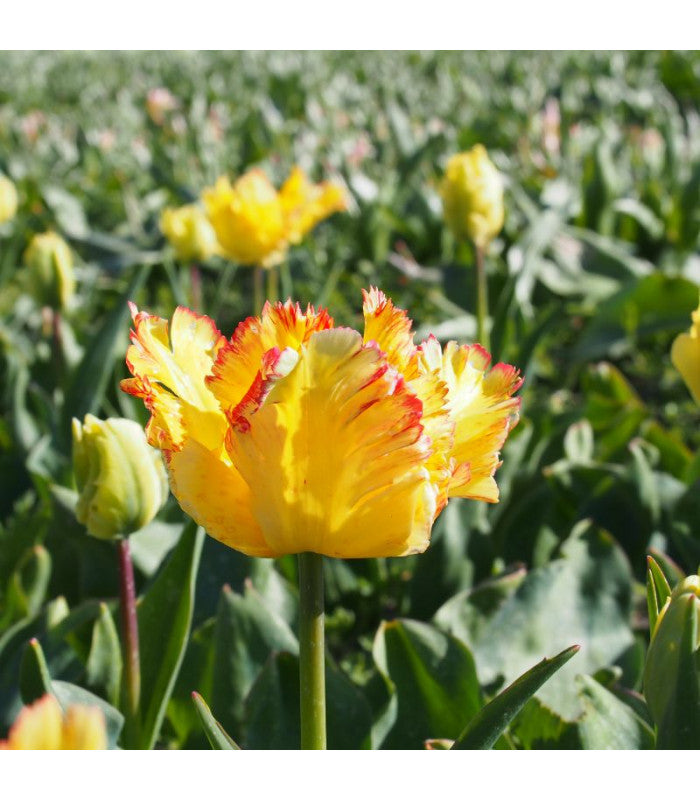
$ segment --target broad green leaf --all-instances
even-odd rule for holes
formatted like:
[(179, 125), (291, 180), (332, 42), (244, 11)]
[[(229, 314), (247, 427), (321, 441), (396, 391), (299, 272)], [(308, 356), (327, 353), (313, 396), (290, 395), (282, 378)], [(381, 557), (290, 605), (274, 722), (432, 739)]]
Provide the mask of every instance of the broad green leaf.
[(577, 679), (584, 708), (584, 714), (578, 722), (579, 733), (584, 750), (623, 750), (654, 749), (654, 735), (651, 729), (632, 709), (590, 676), (578, 675)]
[(36, 638), (32, 638), (26, 646), (20, 669), (19, 682), (22, 701), (25, 705), (33, 702), (52, 691), (51, 678), (41, 646)]
[(191, 696), (203, 729), (213, 750), (238, 750), (240, 749), (226, 732), (218, 721), (213, 716), (209, 708), (202, 698), (197, 692), (193, 692)]
[(511, 735), (515, 740), (519, 748), (529, 749), (581, 749), (577, 726), (573, 723), (565, 720), (542, 702), (536, 695), (530, 699), (512, 722), (510, 728)]
[[(289, 653), (277, 653), (270, 657), (252, 687), (246, 700), (246, 728), (244, 746), (249, 749), (300, 749), (299, 676), (299, 658)], [(362, 692), (326, 657), (326, 670), (327, 749), (359, 749), (368, 746), (371, 723), (370, 708)]]
[(16, 608), (19, 616), (33, 616), (38, 613), (43, 603), (47, 591), (52, 569), (52, 561), (49, 552), (41, 545), (36, 545), (27, 551), (11, 577), (8, 589), (8, 602), (13, 604)]
[(115, 352), (118, 346), (125, 351), (121, 344), (126, 341), (127, 323), (129, 316), (128, 301), (133, 299), (148, 277), (150, 267), (145, 266), (136, 270), (129, 284), (101, 325), (74, 374), (65, 396), (59, 438), (59, 442), (64, 450), (69, 449), (71, 419), (75, 417), (82, 420), (86, 413), (96, 413), (99, 409), (111, 374), (115, 365)]
[(111, 613), (105, 603), (100, 603), (99, 615), (93, 626), (91, 644), (86, 666), (86, 682), (89, 687), (96, 690), (113, 705), (118, 705), (122, 666), (122, 656), (120, 642), (116, 627)]
[(283, 651), (298, 655), (298, 642), (293, 632), (281, 617), (267, 608), (260, 596), (247, 580), (242, 597), (225, 586), (222, 591), (214, 634), (213, 678), (211, 704), (214, 714), (234, 737), (240, 736), (243, 719), (244, 701), (252, 685), (273, 651)]
[(105, 716), (108, 744), (108, 749), (115, 749), (124, 723), (124, 719), (121, 713), (111, 705), (90, 692), (77, 685), (55, 679), (52, 683), (52, 693), (56, 698), (64, 712), (72, 705), (79, 705), (96, 706), (101, 709)]
[(456, 605), (445, 604), (435, 618), (442, 628), (459, 637), (472, 650), (482, 684), (489, 685), (501, 679), (506, 683), (512, 682), (545, 653), (561, 651), (573, 641), (581, 645), (581, 651), (575, 660), (558, 671), (539, 691), (537, 696), (555, 713), (566, 720), (573, 720), (581, 712), (581, 705), (573, 684), (573, 675), (580, 672), (594, 672), (601, 667), (612, 664), (626, 652), (634, 640), (630, 627), (633, 578), (626, 556), (607, 532), (586, 521), (577, 526), (561, 548), (561, 557), (529, 572), (515, 590), (482, 625), (464, 624), (463, 616)]
[(491, 749), (513, 719), (539, 688), (579, 650), (579, 646), (573, 646), (550, 659), (544, 659), (521, 676), (480, 710), (458, 737), (452, 749)]
[(472, 656), (468, 649), (457, 639), (428, 624), (408, 619), (382, 623), (376, 635), (373, 650), (375, 663), (395, 694), (397, 705), (395, 722), (382, 744), (383, 748), (422, 748), (426, 739), (456, 738), (482, 706), (481, 693)]
[(195, 584), (200, 555), (205, 534), (203, 530), (190, 521), (185, 527), (178, 543), (137, 606), (140, 648), (142, 713), (141, 728), (142, 748), (152, 749), (156, 741), (184, 654), (188, 639), (193, 611)]

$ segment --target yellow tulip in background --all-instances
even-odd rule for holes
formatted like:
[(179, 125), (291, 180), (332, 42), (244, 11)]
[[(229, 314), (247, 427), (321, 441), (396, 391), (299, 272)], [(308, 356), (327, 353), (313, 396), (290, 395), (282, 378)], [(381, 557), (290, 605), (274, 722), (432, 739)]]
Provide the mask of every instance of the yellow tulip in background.
[(138, 423), (127, 419), (113, 418), (102, 421), (88, 413), (82, 425), (77, 419), (73, 419), (73, 466), (79, 497), (76, 509), (76, 516), (92, 535), (104, 539), (118, 538), (139, 530), (152, 520), (166, 501), (168, 493), (167, 476), (159, 453), (147, 444), (143, 429)]
[(0, 749), (15, 750), (102, 750), (107, 749), (107, 739), (104, 715), (99, 707), (75, 705), (69, 707), (64, 715), (57, 700), (52, 695), (46, 695), (31, 705), (24, 707), (9, 731), (8, 739), (0, 742)]
[(689, 331), (676, 337), (672, 345), (671, 356), (672, 362), (683, 378), (696, 402), (700, 404), (700, 303), (698, 309), (692, 313), (691, 318), (692, 322)]
[(167, 208), (161, 213), (160, 229), (174, 249), (176, 257), (182, 261), (205, 261), (220, 251), (216, 234), (204, 210), (195, 204), (190, 204), (175, 208)]
[(282, 261), (290, 244), (297, 244), (308, 231), (326, 217), (345, 208), (346, 202), (343, 190), (331, 183), (311, 184), (302, 170), (296, 167), (278, 193), (265, 173), (259, 168), (251, 169), (232, 184), (227, 177), (220, 177), (214, 187), (205, 189), (202, 196), (210, 220), (223, 250), (228, 257), (241, 264), (271, 268)]
[(70, 302), (75, 292), (75, 282), (72, 251), (63, 238), (55, 232), (51, 231), (33, 236), (24, 254), (23, 260), (27, 270), (26, 276), (29, 291), (33, 294), (37, 301), (56, 310), (66, 308)]
[(16, 188), (13, 182), (6, 176), (0, 173), (0, 225), (12, 219), (16, 215), (18, 204), (18, 197)]
[(504, 215), (503, 185), (501, 175), (489, 158), (486, 149), (478, 143), (471, 150), (454, 155), (449, 159), (441, 187), (445, 219), (457, 239), (470, 239), (477, 248), (484, 249), (503, 227)]
[(365, 334), (335, 326), (326, 311), (291, 303), (266, 304), (260, 317), (251, 317), (240, 324), (228, 342), (211, 319), (178, 307), (171, 323), (132, 308), (134, 328), (126, 362), (134, 378), (122, 381), (123, 390), (144, 400), (152, 415), (147, 427), (148, 441), (164, 452), (173, 492), (184, 510), (217, 539), (250, 555), (273, 556), (307, 551), (342, 558), (409, 555), (426, 549), (434, 521), (451, 496), (498, 501), (494, 472), (499, 464), (499, 451), (518, 416), (519, 400), (512, 396), (522, 383), (516, 368), (501, 363), (489, 370), (490, 355), (481, 347), (449, 343), (444, 349), (433, 336), (416, 348), (408, 316), (375, 288), (364, 295)]

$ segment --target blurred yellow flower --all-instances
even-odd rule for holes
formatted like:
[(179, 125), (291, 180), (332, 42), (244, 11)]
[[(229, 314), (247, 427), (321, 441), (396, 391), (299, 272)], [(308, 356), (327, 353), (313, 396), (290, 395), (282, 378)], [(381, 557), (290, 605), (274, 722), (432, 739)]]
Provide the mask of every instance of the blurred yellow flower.
[(216, 234), (208, 219), (205, 211), (195, 204), (190, 204), (175, 208), (167, 208), (162, 211), (160, 222), (160, 229), (174, 249), (177, 258), (183, 261), (204, 261), (220, 251)]
[(52, 230), (46, 233), (34, 235), (25, 251), (23, 259), (28, 271), (29, 290), (39, 303), (50, 306), (55, 309), (66, 308), (75, 293), (75, 282), (72, 251), (63, 238)]
[(128, 419), (112, 418), (102, 421), (88, 413), (83, 424), (73, 418), (73, 466), (79, 497), (75, 515), (93, 536), (104, 539), (120, 537), (141, 529), (152, 520), (166, 501), (168, 493), (167, 475), (160, 454), (148, 445), (143, 429), (138, 423)]
[(300, 242), (307, 233), (320, 222), (335, 212), (344, 211), (347, 207), (347, 198), (342, 186), (329, 182), (315, 184), (311, 183), (302, 169), (295, 166), (281, 188), (279, 195), (285, 217), (287, 221), (289, 241), (293, 244)]
[(310, 229), (335, 211), (345, 209), (345, 199), (341, 188), (328, 183), (317, 185), (310, 183), (301, 169), (295, 167), (279, 193), (263, 171), (256, 168), (248, 171), (233, 184), (225, 177), (219, 178), (214, 187), (205, 189), (202, 196), (209, 218), (224, 252), (232, 259), (242, 264), (271, 268), (282, 261), (290, 244), (297, 244)]
[(486, 149), (478, 143), (469, 151), (452, 156), (448, 162), (446, 172), (441, 185), (441, 190), (445, 218), (456, 238), (468, 238), (479, 248), (484, 249), (502, 229), (504, 218), (503, 186), (500, 174), (489, 158)]
[(672, 362), (683, 378), (696, 402), (700, 404), (700, 302), (698, 308), (691, 316), (692, 322), (688, 333), (683, 333), (677, 336), (673, 343), (671, 351), (671, 358)]
[(57, 700), (52, 695), (46, 695), (32, 704), (23, 708), (9, 731), (8, 739), (0, 742), (0, 749), (15, 750), (102, 750), (107, 749), (106, 725), (103, 712), (98, 707), (76, 705), (69, 707), (64, 716)]
[(498, 501), (498, 489), (493, 476), (499, 464), (499, 451), (518, 417), (519, 399), (512, 396), (522, 383), (516, 368), (501, 363), (489, 370), (490, 355), (478, 345), (441, 344), (432, 337), (415, 347), (409, 317), (375, 288), (364, 294), (364, 335), (347, 328), (336, 328), (326, 310), (286, 302), (263, 306), (262, 316), (245, 319), (227, 342), (211, 319), (178, 307), (169, 328), (167, 321), (132, 308), (134, 328), (126, 362), (133, 377), (122, 382), (123, 390), (144, 400), (152, 415), (146, 430), (149, 442), (164, 451), (172, 489), (182, 508), (215, 538), (250, 555), (271, 556), (308, 551), (343, 558), (408, 555), (426, 550), (434, 521), (451, 496)]
[(18, 204), (18, 197), (15, 185), (8, 177), (0, 173), (0, 225), (10, 220), (16, 215)]

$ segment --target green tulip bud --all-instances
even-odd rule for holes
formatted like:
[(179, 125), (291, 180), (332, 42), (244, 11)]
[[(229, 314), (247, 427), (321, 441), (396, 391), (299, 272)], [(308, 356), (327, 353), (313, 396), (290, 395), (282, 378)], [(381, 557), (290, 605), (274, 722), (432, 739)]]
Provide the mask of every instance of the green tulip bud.
[(164, 504), (168, 494), (167, 475), (159, 452), (148, 445), (143, 428), (137, 423), (128, 419), (112, 418), (102, 421), (88, 413), (82, 425), (77, 419), (73, 419), (73, 464), (76, 483), (80, 494), (76, 509), (76, 516), (92, 535), (104, 539), (121, 537), (137, 531), (149, 523)]
[(673, 590), (660, 611), (653, 631), (646, 661), (644, 677), (644, 693), (652, 716), (657, 727), (657, 748), (700, 748), (700, 576), (694, 575), (682, 580)]
[(38, 302), (56, 309), (65, 308), (73, 297), (75, 290), (75, 283), (72, 251), (63, 238), (54, 232), (47, 232), (33, 237), (24, 255), (24, 262), (28, 270), (29, 291), (35, 296)]
[(16, 215), (18, 204), (18, 197), (16, 188), (12, 181), (0, 172), (0, 225), (12, 219)]

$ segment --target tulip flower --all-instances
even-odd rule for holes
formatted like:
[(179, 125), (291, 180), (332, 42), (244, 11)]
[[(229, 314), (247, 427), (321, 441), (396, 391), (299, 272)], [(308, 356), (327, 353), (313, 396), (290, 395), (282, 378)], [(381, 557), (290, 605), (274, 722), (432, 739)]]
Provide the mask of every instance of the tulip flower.
[(123, 390), (143, 399), (152, 416), (147, 426), (148, 442), (162, 450), (168, 467), (172, 489), (182, 508), (215, 538), (247, 554), (268, 557), (299, 553), (300, 609), (299, 632), (302, 748), (325, 748), (325, 730), (322, 555), (345, 558), (411, 555), (428, 547), (432, 524), (451, 496), (497, 502), (498, 490), (494, 477), (502, 445), (518, 417), (519, 399), (512, 396), (522, 383), (516, 368), (500, 363), (489, 370), (490, 355), (481, 347), (448, 343), (444, 350), (434, 336), (415, 346), (409, 318), (376, 288), (364, 293), (364, 333), (336, 326), (326, 310), (291, 303), (265, 304), (261, 316), (245, 319), (227, 341), (211, 319), (179, 307), (170, 323), (131, 307), (134, 324), (126, 362), (133, 377), (122, 382)]
[(468, 238), (479, 248), (485, 248), (493, 238), (498, 235), (503, 225), (504, 217), (503, 186), (500, 174), (489, 158), (486, 149), (478, 143), (469, 151), (452, 156), (448, 162), (446, 171), (441, 187), (445, 218), (456, 238)]
[(13, 182), (0, 172), (0, 225), (12, 219), (16, 215), (18, 204), (18, 198), (17, 191)]
[(148, 445), (142, 427), (137, 423), (127, 419), (113, 418), (102, 421), (88, 413), (83, 424), (73, 418), (73, 465), (79, 493), (76, 515), (92, 535), (104, 539), (119, 538), (141, 529), (153, 519), (165, 502), (168, 494), (167, 478), (160, 454)]
[(692, 323), (688, 333), (683, 333), (677, 336), (672, 345), (671, 356), (672, 362), (683, 378), (695, 401), (700, 404), (700, 303), (698, 309), (692, 313)]
[(75, 291), (75, 282), (72, 251), (63, 238), (53, 231), (33, 236), (23, 258), (26, 267), (30, 291), (39, 302), (56, 310), (68, 307)]
[(10, 729), (8, 739), (0, 742), (0, 749), (15, 750), (102, 750), (107, 749), (106, 725), (103, 712), (98, 707), (75, 705), (69, 707), (64, 715), (56, 699), (50, 695), (45, 695), (31, 705), (24, 707)]
[(477, 338), (488, 350), (489, 336), (487, 327), (488, 309), (488, 291), (484, 260), (485, 253), (491, 240), (497, 236), (503, 225), (504, 217), (503, 186), (500, 174), (489, 158), (486, 149), (478, 143), (469, 151), (452, 156), (448, 162), (441, 189), (445, 219), (457, 239), (468, 239), (474, 244), (476, 260)]
[(160, 221), (160, 228), (173, 248), (178, 259), (185, 261), (205, 261), (211, 256), (219, 252), (218, 240), (204, 210), (195, 204), (190, 204), (175, 208), (166, 208), (162, 213)]

